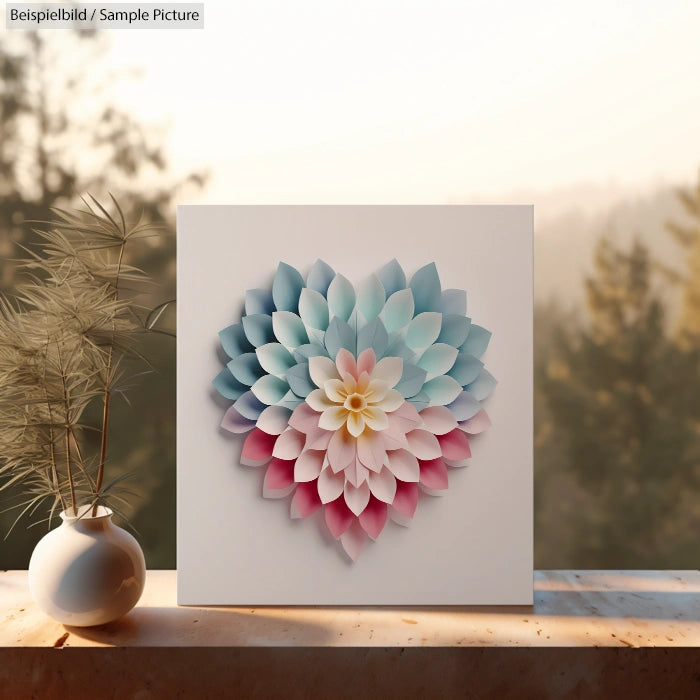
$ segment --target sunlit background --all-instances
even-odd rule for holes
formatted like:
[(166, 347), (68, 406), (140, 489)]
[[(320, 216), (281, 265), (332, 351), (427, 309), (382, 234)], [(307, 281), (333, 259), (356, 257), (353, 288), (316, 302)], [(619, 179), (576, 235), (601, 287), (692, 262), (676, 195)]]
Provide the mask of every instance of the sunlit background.
[[(148, 302), (155, 304), (172, 296), (174, 285), (174, 208), (176, 203), (535, 203), (536, 559), (537, 568), (695, 568), (700, 555), (700, 87), (700, 6), (697, 2), (479, 3), (457, 2), (263, 2), (205, 2), (205, 30), (119, 30), (85, 37), (66, 30), (2, 31), (0, 50), (0, 287), (10, 296), (17, 281), (12, 259), (17, 242), (32, 243), (27, 219), (46, 219), (51, 206), (72, 206), (87, 190), (102, 198), (110, 191), (132, 212), (142, 208), (171, 227), (159, 243), (137, 251), (134, 262), (147, 268), (161, 284)], [(164, 337), (147, 340), (158, 373), (146, 378), (114, 418), (114, 468), (138, 470), (132, 485), (144, 495), (133, 503), (132, 517), (151, 568), (174, 568), (174, 344)], [(0, 546), (0, 568), (25, 568), (33, 545), (46, 528), (20, 526)], [(6, 530), (14, 515), (6, 513), (0, 522)]]

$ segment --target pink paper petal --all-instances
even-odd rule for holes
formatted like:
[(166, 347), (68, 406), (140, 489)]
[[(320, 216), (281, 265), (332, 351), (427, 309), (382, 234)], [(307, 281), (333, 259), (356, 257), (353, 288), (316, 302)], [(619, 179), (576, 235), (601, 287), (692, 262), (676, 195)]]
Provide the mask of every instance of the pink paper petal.
[(400, 450), (391, 451), (387, 453), (388, 461), (388, 467), (395, 477), (405, 482), (418, 482), (420, 474), (418, 460), (412, 453), (407, 450), (400, 449)]
[(383, 529), (386, 523), (388, 515), (388, 511), (387, 504), (375, 498), (371, 498), (365, 510), (360, 514), (359, 519), (360, 524), (363, 529), (375, 541)]
[(256, 426), (265, 432), (272, 435), (279, 435), (287, 428), (291, 414), (290, 409), (277, 405), (271, 405), (264, 409), (257, 420)]
[(315, 428), (307, 434), (304, 449), (310, 449), (327, 450), (330, 441), (334, 433), (319, 428)]
[(415, 407), (407, 402), (404, 402), (398, 409), (388, 414), (389, 420), (401, 428), (404, 433), (406, 433), (419, 426), (423, 422), (418, 412)]
[(327, 504), (339, 498), (343, 492), (345, 481), (345, 472), (340, 472), (336, 474), (328, 467), (323, 469), (317, 480), (317, 490), (322, 503)]
[(273, 450), (272, 455), (281, 459), (292, 460), (297, 458), (303, 449), (305, 442), (305, 438), (304, 434), (293, 429), (289, 428), (278, 437)]
[(422, 410), (419, 414), (427, 430), (436, 435), (442, 435), (458, 427), (457, 422), (450, 410), (444, 406), (433, 406)]
[(321, 472), (323, 465), (325, 453), (319, 450), (307, 450), (302, 452), (296, 460), (294, 470), (294, 480), (298, 482), (308, 482), (317, 479)]
[(358, 368), (354, 357), (346, 348), (341, 348), (337, 354), (335, 362), (341, 377), (344, 373), (349, 374), (356, 380), (359, 378)]
[(381, 433), (376, 432), (369, 430), (362, 433), (357, 439), (357, 456), (365, 467), (375, 472), (379, 472), (387, 460), (387, 455), (384, 446), (384, 441)]
[(307, 517), (312, 514), (321, 507), (321, 502), (317, 491), (316, 482), (298, 483), (293, 500), (294, 506), (301, 517)]
[(439, 490), (443, 490), (448, 488), (448, 474), (446, 466), (442, 459), (439, 458), (427, 461), (419, 460), (420, 468), (420, 484), (430, 489)]
[(356, 453), (356, 441), (344, 428), (333, 433), (332, 437), (329, 443), (327, 452), (330, 465), (334, 472), (338, 472), (344, 469), (354, 460)]
[(267, 463), (273, 455), (273, 450), (276, 444), (277, 436), (269, 435), (256, 427), (246, 438), (242, 448), (241, 458), (241, 462), (248, 466), (257, 466)]
[(343, 548), (353, 562), (355, 561), (366, 545), (368, 538), (358, 521), (354, 520), (352, 524), (340, 538)]
[(284, 460), (273, 458), (267, 468), (264, 481), (264, 488), (271, 490), (276, 490), (285, 489), (294, 482), (294, 460)]
[(397, 480), (397, 486), (396, 493), (392, 505), (395, 510), (407, 517), (413, 517), (418, 501), (418, 487), (416, 483), (408, 483)]
[(459, 428), (468, 434), (475, 435), (484, 431), (491, 426), (491, 421), (485, 410), (481, 409), (476, 415), (469, 419), (460, 423), (459, 424)]
[(447, 459), (456, 461), (466, 459), (471, 456), (470, 448), (467, 436), (460, 429), (456, 429), (444, 435), (441, 435), (437, 438), (440, 444), (443, 456)]
[(298, 405), (294, 410), (289, 420), (289, 425), (299, 431), (307, 434), (317, 428), (320, 414), (313, 410), (308, 404), (304, 402)]
[(356, 457), (355, 461), (348, 466), (343, 472), (345, 479), (355, 487), (359, 487), (363, 482), (367, 480), (369, 474), (369, 470), (361, 464), (358, 458)]
[(357, 360), (356, 379), (365, 371), (368, 375), (372, 375), (376, 362), (375, 352), (370, 348), (368, 348), (361, 352)]
[(394, 522), (404, 527), (409, 527), (412, 521), (412, 517), (405, 515), (401, 513), (392, 506), (388, 506), (388, 514), (390, 519)]
[(397, 487), (396, 479), (389, 469), (385, 467), (377, 474), (369, 472), (368, 482), (372, 495), (381, 501), (390, 504), (393, 502)]
[(417, 429), (407, 433), (406, 438), (409, 446), (409, 450), (419, 459), (431, 459), (442, 456), (442, 451), (437, 437), (426, 430), (421, 430)]
[(344, 495), (345, 501), (350, 510), (356, 515), (358, 515), (363, 512), (369, 501), (370, 497), (370, 493), (369, 486), (366, 481), (356, 488), (350, 483), (346, 481), (344, 488)]
[(336, 500), (326, 504), (324, 508), (324, 515), (327, 526), (333, 537), (337, 539), (348, 529), (354, 519), (354, 516), (346, 504), (344, 498), (341, 497)]
[(244, 433), (252, 430), (255, 426), (255, 421), (244, 417), (231, 405), (224, 415), (221, 423), (221, 427), (230, 432), (235, 433)]

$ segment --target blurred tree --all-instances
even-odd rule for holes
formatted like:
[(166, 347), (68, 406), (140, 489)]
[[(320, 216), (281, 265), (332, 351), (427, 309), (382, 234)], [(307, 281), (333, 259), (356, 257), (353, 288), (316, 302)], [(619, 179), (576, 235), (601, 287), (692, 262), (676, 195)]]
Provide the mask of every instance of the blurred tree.
[(697, 530), (700, 520), (700, 441), (698, 433), (700, 401), (692, 373), (697, 359), (667, 338), (664, 326), (664, 311), (652, 284), (652, 263), (647, 249), (636, 241), (629, 252), (619, 251), (603, 238), (595, 251), (595, 274), (586, 281), (589, 316), (587, 325), (557, 332), (555, 354), (537, 376), (547, 403), (552, 432), (564, 441), (568, 465), (585, 493), (585, 507), (569, 513), (576, 545), (571, 564), (581, 568), (693, 568), (697, 560)]

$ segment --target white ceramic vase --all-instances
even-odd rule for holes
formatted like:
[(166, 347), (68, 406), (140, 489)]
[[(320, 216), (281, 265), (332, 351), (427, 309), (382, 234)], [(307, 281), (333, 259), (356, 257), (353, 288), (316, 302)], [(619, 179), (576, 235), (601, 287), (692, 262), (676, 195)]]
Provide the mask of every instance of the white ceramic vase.
[(75, 517), (72, 510), (61, 512), (62, 524), (43, 537), (36, 546), (31, 557), (28, 574), (30, 593), (40, 609), (60, 623), (77, 626), (89, 626), (103, 624), (119, 618), (134, 607), (142, 594), (145, 581), (145, 562), (142, 550), (135, 538), (112, 522), (112, 510), (100, 506), (93, 518), (91, 506), (82, 506)]

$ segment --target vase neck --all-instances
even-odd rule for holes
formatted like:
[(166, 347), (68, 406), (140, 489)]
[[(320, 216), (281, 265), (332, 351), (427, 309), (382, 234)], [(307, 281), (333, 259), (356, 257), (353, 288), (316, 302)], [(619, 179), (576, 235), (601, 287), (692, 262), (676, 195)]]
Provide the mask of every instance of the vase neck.
[(63, 525), (82, 532), (99, 532), (111, 527), (112, 510), (102, 506), (97, 507), (95, 515), (93, 515), (93, 506), (89, 505), (79, 506), (76, 514), (72, 508), (67, 509), (60, 514), (63, 521)]

